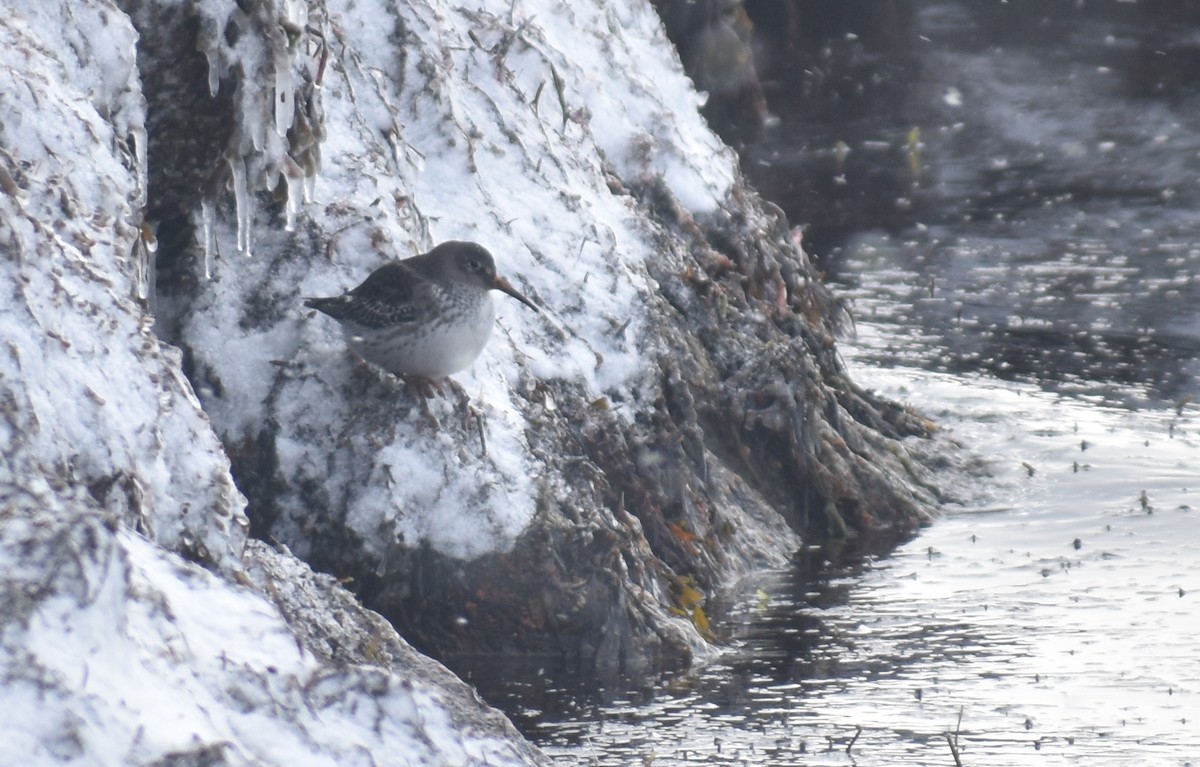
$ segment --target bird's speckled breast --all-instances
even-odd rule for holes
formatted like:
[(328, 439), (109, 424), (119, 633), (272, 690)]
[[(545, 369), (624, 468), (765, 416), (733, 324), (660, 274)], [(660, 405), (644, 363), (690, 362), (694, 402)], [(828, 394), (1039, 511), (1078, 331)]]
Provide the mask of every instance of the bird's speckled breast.
[(395, 374), (440, 378), (466, 369), (481, 352), (490, 337), (494, 323), (494, 306), (490, 294), (481, 292), (448, 296), (441, 314), (424, 323), (411, 323), (380, 329), (343, 327), (348, 343), (362, 358)]

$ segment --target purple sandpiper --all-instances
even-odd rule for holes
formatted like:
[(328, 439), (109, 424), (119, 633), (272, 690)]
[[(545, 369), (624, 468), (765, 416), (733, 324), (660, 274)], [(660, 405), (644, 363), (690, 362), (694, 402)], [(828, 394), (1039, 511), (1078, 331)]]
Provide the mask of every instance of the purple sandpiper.
[(305, 299), (305, 305), (338, 320), (349, 346), (359, 357), (397, 376), (433, 379), (444, 377), (467, 368), (481, 352), (492, 332), (495, 314), (490, 290), (501, 290), (538, 312), (538, 307), (497, 274), (492, 254), (474, 242), (446, 241), (424, 254), (387, 263), (370, 274), (362, 283), (342, 296)]

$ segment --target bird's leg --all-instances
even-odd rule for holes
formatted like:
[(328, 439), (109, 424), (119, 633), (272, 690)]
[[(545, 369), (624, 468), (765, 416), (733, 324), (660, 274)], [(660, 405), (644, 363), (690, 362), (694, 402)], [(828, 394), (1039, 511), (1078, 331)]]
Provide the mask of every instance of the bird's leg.
[(470, 398), (463, 387), (453, 379), (448, 378), (444, 380), (452, 393), (458, 397), (461, 406), (465, 407), (470, 405)]
[(430, 423), (434, 431), (440, 430), (440, 422), (429, 407), (429, 398), (433, 396), (434, 392), (441, 394), (442, 390), (438, 381), (424, 376), (398, 374), (397, 377), (405, 383), (418, 401), (421, 407), (422, 417)]
[(465, 431), (469, 431), (474, 418), (478, 417), (479, 413), (473, 408), (470, 397), (462, 386), (452, 379), (446, 379), (448, 385), (452, 391), (458, 398), (460, 411), (463, 416), (463, 426)]

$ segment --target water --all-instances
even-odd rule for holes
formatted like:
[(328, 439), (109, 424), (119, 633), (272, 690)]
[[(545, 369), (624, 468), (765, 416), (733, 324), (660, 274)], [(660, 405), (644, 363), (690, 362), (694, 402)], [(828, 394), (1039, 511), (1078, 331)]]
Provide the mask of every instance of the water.
[[(566, 765), (948, 765), (961, 764), (1200, 765), (1200, 405), (1200, 212), (1200, 94), (1181, 86), (1159, 99), (1131, 86), (1149, 34), (1129, 3), (1116, 16), (1068, 14), (1047, 21), (1034, 36), (1006, 33), (990, 40), (969, 3), (923, 2), (916, 23), (929, 46), (908, 112), (889, 127), (881, 116), (825, 134), (853, 146), (890, 144), (902, 162), (909, 118), (919, 121), (928, 178), (908, 216), (843, 234), (822, 260), (859, 315), (859, 337), (840, 346), (857, 382), (919, 409), (943, 425), (942, 446), (957, 459), (937, 479), (960, 502), (914, 540), (886, 553), (841, 548), (800, 551), (791, 570), (758, 574), (710, 611), (725, 639), (720, 652), (687, 675), (605, 691), (535, 658), (471, 676), (536, 742)], [(809, 125), (801, 141), (780, 137), (760, 155), (780, 158), (817, 134)], [(1177, 30), (1170, 56), (1200, 40)]]
[(839, 260), (840, 293), (854, 299), (859, 318), (888, 327), (886, 345), (870, 350), (874, 364), (904, 363), (950, 373), (986, 372), (1005, 379), (1029, 382), (1049, 390), (1131, 407), (1163, 407), (1200, 393), (1200, 248), (1194, 236), (1198, 216), (1174, 210), (1124, 211), (1124, 217), (1144, 220), (1121, 228), (1113, 220), (1119, 214), (1078, 205), (1067, 215), (1043, 211), (1023, 214), (1018, 220), (974, 224), (968, 234), (938, 225), (902, 235), (866, 232), (849, 240)]
[(954, 738), (964, 764), (1188, 765), (1200, 763), (1200, 610), (1200, 562), (1194, 554), (1200, 531), (1200, 416), (1167, 408), (1139, 412), (984, 376), (953, 376), (914, 368), (863, 366), (888, 341), (887, 328), (863, 326), (863, 343), (845, 350), (859, 380), (937, 417), (955, 439), (988, 457), (989, 477), (960, 472), (946, 482), (965, 501), (916, 539), (885, 556), (815, 549), (800, 554), (793, 570), (756, 575), (718, 613), (729, 640), (720, 655), (688, 675), (632, 691), (599, 693), (556, 676), (529, 675), (507, 689), (518, 722), (548, 752), (566, 762), (604, 765), (955, 764), (946, 737)]

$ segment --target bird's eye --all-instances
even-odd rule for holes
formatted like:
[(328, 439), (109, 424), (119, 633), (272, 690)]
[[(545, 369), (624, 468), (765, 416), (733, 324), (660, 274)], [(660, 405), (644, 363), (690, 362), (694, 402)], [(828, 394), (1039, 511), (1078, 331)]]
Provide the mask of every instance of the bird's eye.
[(483, 266), (481, 262), (476, 259), (470, 259), (468, 262), (468, 267), (473, 271), (483, 271)]

